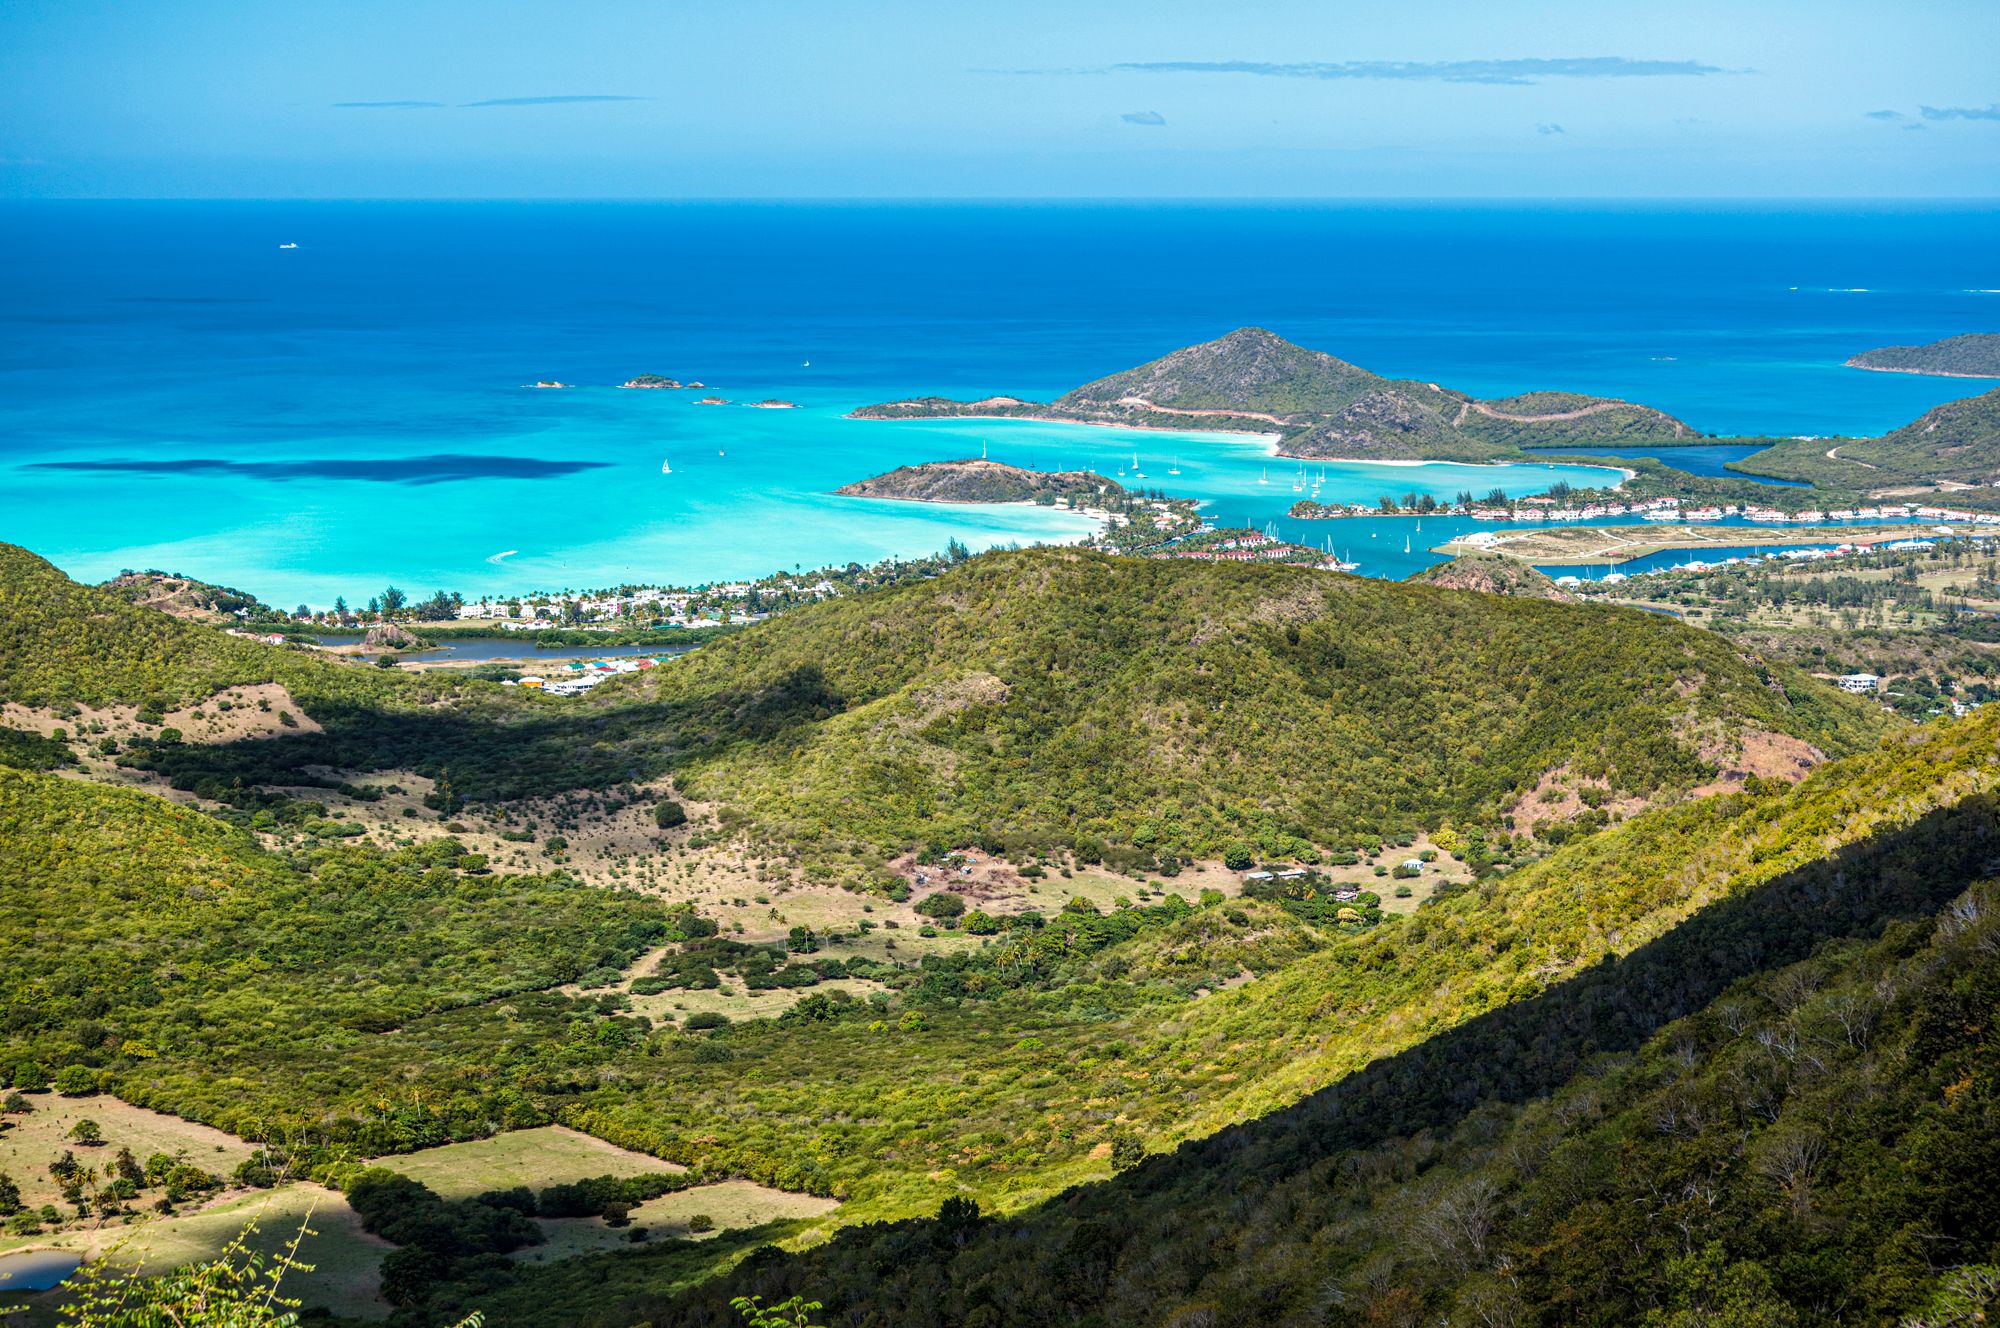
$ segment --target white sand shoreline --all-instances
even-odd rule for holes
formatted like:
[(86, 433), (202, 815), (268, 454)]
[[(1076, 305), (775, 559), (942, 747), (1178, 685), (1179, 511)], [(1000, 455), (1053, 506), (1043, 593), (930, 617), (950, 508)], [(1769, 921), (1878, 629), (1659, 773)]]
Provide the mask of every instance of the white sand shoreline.
[(1228, 440), (1260, 440), (1269, 444), (1268, 455), (1280, 460), (1391, 467), (1453, 466), (1491, 469), (1567, 465), (1582, 469), (1616, 470), (1627, 480), (1635, 478), (1638, 472), (1618, 466), (1528, 461), (1504, 461), (1482, 462), (1443, 459), (1400, 459), (1303, 456), (1277, 450), (1285, 435), (1278, 432), (1188, 428), (1071, 419), (1044, 415), (935, 415), (888, 417), (861, 417), (849, 413), (841, 418), (867, 423), (919, 423), (972, 421), (996, 423), (1032, 423), (1126, 431), (1136, 433), (1166, 433)]

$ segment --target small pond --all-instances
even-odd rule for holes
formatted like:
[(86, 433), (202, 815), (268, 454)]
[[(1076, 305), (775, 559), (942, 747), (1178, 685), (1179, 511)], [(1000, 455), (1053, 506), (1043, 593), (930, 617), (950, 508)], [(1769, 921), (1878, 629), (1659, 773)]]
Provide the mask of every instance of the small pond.
[(0, 1255), (0, 1295), (47, 1291), (61, 1284), (76, 1271), (81, 1261), (74, 1252), (54, 1249), (33, 1249)]

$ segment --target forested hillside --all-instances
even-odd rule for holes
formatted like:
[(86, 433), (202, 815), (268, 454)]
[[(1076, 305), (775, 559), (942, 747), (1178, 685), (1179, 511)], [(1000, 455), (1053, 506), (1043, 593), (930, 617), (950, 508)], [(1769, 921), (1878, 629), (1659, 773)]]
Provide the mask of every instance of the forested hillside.
[(1937, 406), (1911, 423), (1878, 438), (1842, 445), (1840, 457), (1901, 476), (1976, 485), (1991, 485), (2000, 474), (2000, 388), (1985, 394)]
[[(246, 833), (159, 797), (0, 766), (0, 1010), (0, 1063), (17, 1079), (24, 1064), (50, 1075), (73, 1065), (129, 1102), (157, 1106), (253, 1137), (294, 1131), (311, 1116), (322, 1142), (398, 1149), (547, 1119), (517, 1084), (490, 1083), (406, 1112), (397, 1078), (370, 1078), (357, 1062), (410, 1021), (557, 986), (595, 968), (621, 965), (671, 933), (671, 915), (655, 900), (576, 885), (562, 876), (499, 876), (447, 839), (391, 853), (345, 846), (286, 856), (263, 849)], [(421, 1063), (423, 1050), (402, 1043), (406, 1061)]]
[(195, 626), (146, 621), (142, 648), (81, 589), (44, 568), (31, 577), (74, 603), (22, 645), (47, 659), (0, 695), (146, 695), (110, 676), (129, 663), (158, 689), (247, 677), (282, 679), (323, 730), (220, 746), (153, 745), (130, 758), (191, 790), (222, 797), (239, 785), (315, 782), (307, 768), (410, 769), (448, 779), (457, 797), (504, 797), (671, 775), (685, 793), (720, 804), (724, 829), (784, 853), (820, 878), (866, 884), (884, 859), (918, 845), (979, 846), (1018, 859), (1069, 851), (1139, 867), (1216, 855), (1240, 840), (1269, 857), (1346, 847), (1447, 824), (1492, 826), (1552, 778), (1592, 803), (1650, 799), (1746, 773), (1795, 777), (1821, 756), (1854, 750), (1882, 730), (1879, 712), (1795, 671), (1738, 654), (1725, 640), (1652, 615), (1441, 591), (1283, 567), (1146, 561), (1050, 549), (982, 556), (938, 579), (795, 611), (639, 679), (567, 704), (473, 683), (388, 679), (233, 640), (216, 661), (180, 643)]
[[(63, 741), (10, 739), (0, 768), (0, 1063), (295, 1146), (307, 1166), (553, 1120), (693, 1168), (841, 1198), (843, 1222), (875, 1221), (804, 1255), (756, 1254), (728, 1285), (667, 1302), (687, 1248), (640, 1249), (544, 1270), (506, 1264), (413, 1292), (412, 1324), (480, 1307), (498, 1324), (541, 1323), (554, 1296), (574, 1323), (725, 1322), (727, 1290), (822, 1294), (842, 1323), (1414, 1323), (1501, 1307), (1514, 1323), (1625, 1323), (1749, 1288), (1805, 1323), (1824, 1311), (1787, 1281), (1810, 1264), (1828, 1296), (1900, 1311), (1929, 1293), (1934, 1273), (1863, 1287), (1850, 1265), (1878, 1216), (1758, 1227), (1763, 1131), (1805, 1119), (1822, 1134), (1817, 1196), (1837, 1192), (1851, 1140), (1785, 1080), (1760, 1081), (1747, 1116), (1708, 1101), (1694, 1148), (1653, 1139), (1655, 1061), (1740, 1092), (1736, 1057), (1788, 1035), (1757, 1010), (1689, 1057), (1647, 1040), (1750, 981), (1803, 961), (1878, 978), (1928, 952), (1921, 922), (1993, 869), (1996, 717), (1895, 730), (1863, 704), (1661, 616), (1261, 566), (1176, 564), (1043, 549), (979, 557), (941, 578), (801, 610), (574, 702), (348, 667), (165, 618), (13, 553), (0, 568), (10, 613), (0, 698), (54, 708), (198, 699), (224, 683), (278, 682), (318, 726), (229, 744), (139, 739), (123, 758), (203, 796), (222, 816), (78, 779)], [(322, 780), (326, 769), (434, 770), (460, 800), (673, 778), (721, 843), (790, 852), (799, 883), (848, 883), (856, 919), (905, 885), (882, 871), (891, 854), (982, 844), (1054, 875), (1099, 857), (1133, 874), (1134, 899), (980, 912), (971, 944), (906, 964), (845, 949), (868, 930), (745, 946), (672, 899), (584, 885), (562, 872), (505, 874), (449, 838), (384, 848), (274, 835), (259, 787)], [(1405, 918), (1336, 907), (1313, 886), (1178, 898), (1140, 886), (1214, 853), (1313, 861), (1424, 829), (1480, 868)], [(1969, 1158), (1960, 1108), (1991, 1110), (1985, 1043), (1917, 1043), (1900, 1005), (1882, 999), (1865, 1057), (1922, 1045), (1922, 1064), (1819, 1057), (1851, 1103), (1899, 1086), (1872, 1120), (1925, 1122)], [(639, 997), (720, 985), (861, 983), (803, 997), (781, 1018), (701, 1020)], [(1869, 1186), (1907, 1246), (1983, 1258), (1972, 1218), (1923, 1225), (1931, 1193)], [(1606, 1158), (1616, 1154), (1650, 1195), (1706, 1166), (1717, 1197), (1663, 1236)], [(1918, 1158), (1911, 1125), (1877, 1135), (1881, 1157)], [(1572, 1248), (1594, 1294), (1563, 1302)], [(1528, 831), (1551, 793), (1575, 818)]]

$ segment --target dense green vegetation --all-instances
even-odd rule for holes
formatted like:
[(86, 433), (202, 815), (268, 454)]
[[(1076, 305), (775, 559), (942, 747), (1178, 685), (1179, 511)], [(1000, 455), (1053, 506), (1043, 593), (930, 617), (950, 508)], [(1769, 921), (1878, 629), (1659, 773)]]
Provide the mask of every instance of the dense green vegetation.
[[(1986, 895), (1951, 935), (1920, 925), (1994, 861), (1997, 715), (1892, 732), (1881, 712), (1711, 635), (1644, 613), (1389, 584), (1283, 567), (1152, 562), (1058, 549), (980, 556), (934, 578), (801, 609), (574, 701), (349, 667), (163, 618), (0, 549), (0, 698), (55, 708), (127, 703), (155, 714), (235, 682), (280, 682), (319, 727), (219, 747), (142, 737), (122, 757), (222, 806), (220, 815), (44, 771), (68, 746), (24, 735), (0, 749), (0, 1070), (181, 1113), (272, 1143), (266, 1156), (363, 1189), (364, 1218), (397, 1244), (396, 1298), (411, 1325), (483, 1306), (501, 1323), (545, 1322), (554, 1295), (577, 1323), (724, 1322), (727, 1294), (814, 1291), (839, 1323), (1047, 1323), (1630, 1323), (1742, 1299), (1774, 1324), (1830, 1322), (1828, 1305), (1866, 1305), (1877, 1319), (1919, 1307), (1942, 1267), (1992, 1258), (1993, 1233), (1965, 1214), (1994, 1173), (1978, 1144), (1994, 1118), (1988, 975)], [(319, 768), (433, 773), (441, 817), (471, 799), (595, 789), (626, 803), (662, 774), (699, 805), (700, 832), (787, 850), (805, 878), (896, 892), (883, 861), (913, 848), (929, 863), (973, 844), (1058, 873), (1096, 859), (1136, 876), (1132, 900), (1005, 915), (953, 894), (921, 915), (973, 943), (907, 967), (847, 949), (864, 931), (794, 929), (782, 947), (731, 940), (693, 910), (552, 875), (504, 877), (453, 839), (386, 850), (289, 837), (289, 805), (261, 786), (336, 779)], [(754, 1253), (726, 1284), (665, 1298), (742, 1247), (669, 1245), (542, 1271), (504, 1259), (532, 1217), (624, 1204), (623, 1184), (447, 1203), (407, 1183), (354, 1175), (353, 1158), (554, 1120), (689, 1166), (691, 1181), (740, 1176), (845, 1199), (844, 1221), (881, 1221), (800, 1256)], [(1478, 876), (1395, 919), (1374, 895), (1309, 874), (1182, 902), (1145, 883), (1194, 859), (1314, 861), (1425, 830)], [(1771, 780), (1618, 820), (1614, 795), (1663, 801), (1713, 778), (1737, 736), (1774, 735), (1843, 756), (1793, 788)], [(1817, 964), (1815, 989), (1874, 993), (1873, 1041), (1830, 1052), (1762, 984)], [(732, 988), (808, 987), (779, 1019), (664, 1008), (726, 979)], [(1576, 822), (1515, 830), (1509, 809), (1555, 771), (1595, 799)], [(1761, 1160), (1807, 1125), (1821, 1150), (1805, 1210)], [(1885, 1281), (1855, 1271), (1868, 1247), (1948, 1252)], [(1693, 1133), (1657, 1130), (1661, 1091), (1700, 1097)], [(1899, 993), (1931, 1009), (1971, 984), (1928, 1042)], [(661, 945), (665, 956), (621, 991), (604, 986)], [(1691, 1177), (1714, 1196), (1676, 1208)], [(1943, 1180), (1927, 1158), (1969, 1159)], [(1862, 1105), (1851, 1130), (1828, 1104)]]
[(1877, 486), (1896, 476), (1990, 486), (2000, 472), (2000, 388), (1982, 395), (1946, 403), (1926, 412), (1915, 421), (1880, 437), (1841, 446), (1840, 456), (1892, 474), (1875, 478)]
[(1016, 858), (1068, 848), (1089, 859), (1168, 865), (1247, 838), (1271, 858), (1454, 822), (1494, 824), (1506, 804), (1560, 765), (1638, 795), (1698, 783), (1711, 772), (1687, 738), (1705, 723), (1789, 733), (1835, 751), (1867, 739), (1877, 721), (1795, 674), (1741, 658), (1713, 637), (1631, 614), (1591, 615), (1547, 604), (1464, 595), (1276, 567), (1135, 562), (1055, 550), (980, 558), (950, 578), (803, 612), (693, 658), (663, 682), (662, 697), (701, 697), (721, 678), (818, 693), (832, 712), (777, 739), (691, 759), (675, 776), (689, 792), (725, 803), (725, 817), (792, 846), (804, 857), (862, 868), (885, 851), (930, 841), (981, 845)]
[[(1517, 1322), (1631, 1324), (1686, 1290), (1667, 1259), (1723, 1242), (1727, 1265), (1768, 1261), (1803, 1315), (1857, 1288), (1872, 1245), (1946, 1251), (1935, 1266), (1991, 1258), (1995, 1233), (1965, 1220), (1993, 1179), (1994, 1049), (1992, 918), (1968, 941), (1940, 940), (1984, 964), (1983, 986), (1950, 998), (1955, 976), (1898, 991), (1879, 983), (1879, 960), (1914, 954), (1924, 920), (1986, 872), (1995, 854), (1994, 721), (1931, 728), (1818, 773), (1792, 792), (1728, 796), (1636, 819), (1481, 888), (1453, 893), (1406, 922), (1320, 943), (1254, 983), (1206, 997), (1132, 1003), (1129, 985), (1104, 981), (1107, 959), (1141, 963), (1170, 933), (1144, 931), (1039, 993), (911, 1005), (923, 1022), (886, 1027), (866, 1009), (810, 1024), (730, 1028), (660, 1089), (572, 1118), (604, 1133), (704, 1160), (759, 1137), (788, 1165), (808, 1161), (866, 1216), (969, 1194), (990, 1210), (1041, 1197), (1041, 1206), (941, 1237), (933, 1224), (859, 1228), (795, 1259), (764, 1258), (687, 1305), (650, 1300), (644, 1264), (608, 1266), (582, 1323), (717, 1322), (726, 1295), (813, 1290), (852, 1322), (1157, 1323), (1206, 1306), (1217, 1324), (1308, 1321), (1417, 1323), (1505, 1285), (1507, 1268), (1538, 1260), (1544, 1282), (1522, 1286)], [(1760, 1164), (1796, 1122), (1855, 1152), (1839, 1203), (1857, 1215), (1802, 1222)], [(1680, 1074), (1714, 1056), (1709, 1082), (1735, 1100), (1681, 1106), (1712, 1138), (1691, 1149), (1685, 1126), (1661, 1132), (1658, 1100), (1620, 1102), (1632, 1053)], [(1865, 1064), (1837, 1083), (1838, 1057), (1819, 1041), (1843, 1010), (1856, 1025), (1925, 1019), (1957, 1038)], [(1823, 975), (1794, 989), (1865, 994), (1860, 1008), (1833, 1001), (1774, 1031), (1756, 997), (1729, 984), (1807, 961)], [(1450, 1202), (1490, 1178), (1476, 1221), (1521, 1224), (1480, 1250), (1451, 1235)], [(1908, 1262), (1878, 1303), (1894, 1311), (1927, 1295), (1929, 1275)], [(1892, 1174), (1915, 1151), (1972, 1162), (1955, 1176)], [(864, 1198), (896, 1170), (906, 1171), (895, 1207)], [(1844, 978), (1839, 969), (1885, 934), (1891, 945)], [(1194, 910), (1187, 922), (1227, 927), (1227, 907)], [(1568, 1216), (1584, 1229), (1552, 1246), (1545, 1233)], [(1057, 1194), (1049, 1181), (1099, 1179), (1118, 1178)], [(1829, 1104), (1852, 1103), (1865, 1114), (1848, 1127)], [(778, 1143), (808, 1119), (811, 1143)], [(1369, 1318), (1408, 1295), (1403, 1317)]]
[[(773, 1296), (803, 1287), (831, 1303), (831, 1323), (1367, 1324), (1742, 1325), (1888, 1324), (1921, 1313), (1955, 1291), (1989, 1312), (1999, 1307), (2000, 1211), (1990, 1201), (2000, 1182), (2000, 888), (1973, 887), (1933, 918), (1890, 923), (1807, 954), (1777, 937), (1784, 910), (1738, 916), (1588, 978), (1375, 1066), (1307, 1103), (1003, 1222), (921, 1222), (852, 1231), (795, 1259), (757, 1263), (678, 1305), (622, 1303), (674, 1322), (724, 1324), (723, 1297), (752, 1290)], [(1715, 943), (1735, 949), (1718, 976), (1755, 973), (1730, 985), (1684, 979), (1673, 969)]]
[(2000, 377), (2000, 334), (1982, 333), (1960, 335), (1921, 345), (1882, 347), (1861, 353), (1846, 361), (1852, 367), (1928, 374)]
[(1971, 485), (1930, 500), (1980, 510), (1993, 510), (2000, 500), (1987, 490), (2000, 472), (2000, 388), (1987, 393), (1939, 405), (1907, 425), (1874, 439), (1787, 439), (1730, 467), (1752, 473), (1806, 481), (1827, 489), (1867, 492), (1925, 484)]
[(313, 1118), (318, 1139), (368, 1152), (421, 1146), (548, 1118), (518, 1087), (481, 1075), (455, 1078), (417, 1107), (390, 1077), (369, 1081), (348, 1062), (358, 1047), (389, 1046), (406, 1062), (421, 1063), (426, 1052), (399, 1030), (426, 1017), (546, 990), (594, 968), (623, 965), (669, 932), (665, 912), (648, 900), (549, 877), (502, 877), (447, 839), (392, 853), (340, 846), (288, 857), (261, 849), (247, 834), (153, 796), (0, 767), (0, 993), (0, 1066), (82, 1067), (95, 1086), (254, 1138), (284, 1138), (290, 1123)]
[(442, 780), (437, 803), (601, 787), (670, 773), (685, 793), (722, 803), (723, 828), (780, 849), (821, 878), (866, 883), (885, 857), (932, 841), (1164, 868), (1248, 840), (1269, 858), (1349, 846), (1449, 822), (1495, 825), (1508, 805), (1558, 766), (1635, 796), (1687, 788), (1715, 774), (1698, 742), (1750, 730), (1790, 734), (1829, 752), (1852, 750), (1880, 728), (1875, 713), (1788, 669), (1741, 657), (1718, 639), (1651, 616), (1464, 595), (1282, 567), (1150, 562), (1054, 549), (975, 558), (945, 576), (809, 607), (715, 643), (668, 668), (566, 703), (469, 681), (382, 678), (143, 613), (135, 624), (107, 614), (99, 595), (30, 560), (19, 579), (0, 695), (28, 701), (132, 699), (243, 680), (279, 679), (325, 731), (214, 746), (148, 743), (124, 758), (205, 796), (268, 811), (242, 788), (325, 781), (306, 769), (411, 769)]

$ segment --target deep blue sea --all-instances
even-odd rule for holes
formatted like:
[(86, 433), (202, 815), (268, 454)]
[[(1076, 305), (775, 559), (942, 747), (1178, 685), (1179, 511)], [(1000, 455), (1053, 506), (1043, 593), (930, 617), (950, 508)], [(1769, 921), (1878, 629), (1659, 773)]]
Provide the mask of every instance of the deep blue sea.
[[(719, 579), (941, 548), (1077, 536), (1079, 519), (1037, 509), (939, 507), (830, 498), (829, 489), (901, 463), (978, 454), (1034, 466), (1141, 467), (1150, 483), (1206, 500), (1213, 515), (1347, 551), (1371, 574), (1408, 575), (1465, 522), (1288, 522), (1298, 468), (1253, 438), (980, 422), (890, 424), (842, 419), (854, 405), (917, 393), (1049, 395), (1180, 346), (1254, 323), (1375, 370), (1493, 395), (1554, 388), (1633, 398), (1717, 433), (1872, 434), (1988, 384), (1846, 370), (1840, 361), (1864, 348), (2000, 327), (2000, 212), (1972, 207), (1326, 206), (226, 203), (0, 204), (0, 534), (89, 579), (154, 566), (237, 585), (283, 605), (364, 599), (384, 585), (477, 593)], [(1535, 489), (1597, 470), (1328, 465), (1322, 500)], [(697, 393), (620, 392), (613, 385), (640, 371), (700, 380), (732, 405), (696, 406)], [(767, 396), (801, 402), (797, 411), (748, 409)], [(564, 392), (523, 388), (540, 377), (578, 385)]]

